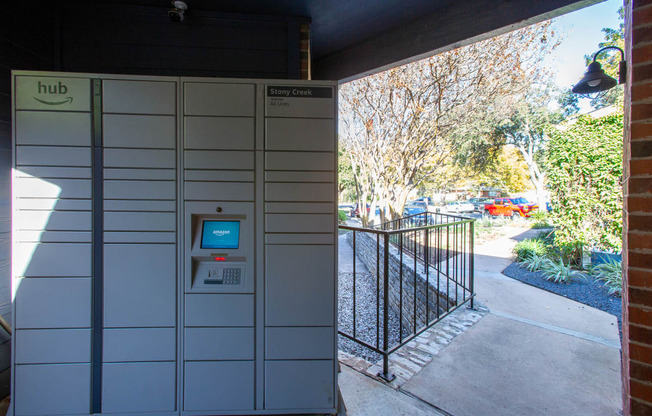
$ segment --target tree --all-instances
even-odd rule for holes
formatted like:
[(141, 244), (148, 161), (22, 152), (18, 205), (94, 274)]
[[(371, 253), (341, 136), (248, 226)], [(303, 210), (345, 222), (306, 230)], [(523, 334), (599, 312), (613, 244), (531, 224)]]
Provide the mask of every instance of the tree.
[(353, 173), (353, 169), (351, 164), (351, 160), (346, 151), (341, 146), (338, 150), (338, 201), (341, 202), (350, 201), (356, 198), (357, 193), (355, 187), (355, 178)]
[(474, 182), (477, 187), (483, 186), (487, 187), (498, 188), (509, 193), (522, 192), (532, 187), (529, 181), (529, 170), (519, 150), (514, 145), (506, 145), (501, 147), (499, 154), (481, 173), (475, 175), (469, 182)]
[[(604, 41), (599, 43), (598, 48), (600, 49), (609, 46), (616, 46), (624, 50), (625, 46), (624, 37), (625, 24), (624, 23), (624, 8), (622, 5), (618, 10), (620, 23), (618, 29), (607, 28), (603, 28), (604, 37)], [(618, 104), (622, 106), (624, 94), (623, 86), (617, 86), (591, 99), (591, 106), (595, 109)], [(607, 74), (613, 78), (618, 79), (619, 63), (621, 59), (621, 55), (618, 51), (613, 50), (603, 52), (598, 56), (598, 60)], [(587, 65), (593, 61), (594, 55), (585, 55), (585, 61)]]
[[(505, 97), (512, 97), (526, 89), (532, 80), (542, 76), (542, 69), (538, 64), (546, 53), (556, 46), (555, 36), (547, 22), (515, 31), (504, 35), (342, 85), (340, 89), (340, 142), (350, 155), (361, 203), (371, 199), (372, 213), (377, 202), (387, 208), (387, 212), (393, 219), (400, 216), (409, 193), (425, 179), (441, 170), (451, 160), (465, 138), (457, 132), (466, 122), (489, 112), (501, 113), (501, 106), (510, 102)], [(363, 218), (363, 225), (369, 219)]]
[(447, 163), (438, 169), (436, 175), (429, 175), (424, 177), (419, 180), (418, 195), (432, 197), (439, 195), (432, 201), (436, 203), (443, 203), (445, 199), (445, 195), (456, 188), (468, 186), (472, 187), (474, 185), (470, 179), (473, 175), (469, 176), (469, 172), (466, 171), (453, 163)]
[(509, 117), (512, 111), (510, 102), (513, 97), (505, 97), (504, 102), (498, 103), (484, 111), (469, 115), (465, 123), (454, 132), (454, 141), (456, 145), (456, 151), (454, 155), (454, 164), (472, 174), (479, 174), (484, 172), (494, 164), (500, 153), (502, 147), (505, 143), (502, 137), (495, 134), (496, 126), (503, 120)]
[(551, 202), (554, 208), (553, 220), (557, 228), (555, 238), (563, 243), (577, 243), (602, 249), (620, 250), (622, 235), (622, 209), (623, 205), (622, 186), (622, 151), (623, 113), (595, 119), (583, 115), (572, 125), (565, 129), (558, 128), (550, 129), (550, 138), (547, 161)]
[(545, 177), (544, 154), (547, 136), (546, 132), (549, 126), (556, 121), (557, 115), (548, 110), (547, 105), (550, 95), (544, 90), (531, 89), (523, 98), (511, 116), (497, 125), (495, 129), (494, 135), (503, 139), (504, 143), (514, 145), (520, 152), (528, 168), (530, 180), (536, 192), (539, 206), (545, 206)]
[(567, 118), (576, 114), (580, 111), (579, 100), (577, 94), (572, 93), (571, 88), (565, 90), (558, 96), (557, 101), (562, 113), (562, 118)]

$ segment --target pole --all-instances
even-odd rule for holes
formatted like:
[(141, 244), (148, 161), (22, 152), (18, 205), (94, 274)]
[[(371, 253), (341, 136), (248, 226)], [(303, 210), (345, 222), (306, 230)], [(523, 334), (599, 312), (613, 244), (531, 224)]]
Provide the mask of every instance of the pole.
[(385, 232), (384, 238), (383, 281), (384, 286), (383, 295), (383, 372), (378, 375), (387, 382), (390, 382), (395, 379), (395, 376), (389, 372), (389, 366), (388, 361), (389, 355), (388, 351), (389, 347), (388, 331), (389, 307), (389, 234)]

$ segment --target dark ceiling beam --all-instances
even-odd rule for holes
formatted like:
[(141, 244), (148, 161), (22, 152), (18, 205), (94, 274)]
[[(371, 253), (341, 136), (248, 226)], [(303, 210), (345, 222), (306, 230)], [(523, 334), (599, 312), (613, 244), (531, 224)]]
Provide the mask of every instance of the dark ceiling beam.
[(314, 61), (312, 67), (313, 79), (348, 81), (486, 39), (517, 29), (547, 20), (606, 0), (456, 0), (439, 13), (425, 16), (415, 21), (361, 42), (354, 46)]

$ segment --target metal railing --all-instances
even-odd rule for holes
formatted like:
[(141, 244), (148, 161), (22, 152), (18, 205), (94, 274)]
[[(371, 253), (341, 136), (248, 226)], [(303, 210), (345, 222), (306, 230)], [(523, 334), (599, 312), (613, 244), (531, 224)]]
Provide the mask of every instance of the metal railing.
[[(388, 356), (456, 309), (468, 302), (472, 309), (474, 296), (473, 253), (474, 219), (446, 214), (424, 212), (384, 223), (374, 228), (364, 228), (340, 225), (340, 233), (345, 242), (340, 241), (340, 258), (349, 256), (349, 273), (340, 273), (341, 286), (349, 287), (352, 292), (340, 297), (340, 325), (339, 334), (381, 355), (383, 359), (383, 368), (379, 376), (390, 382), (394, 377), (388, 369)], [(351, 280), (342, 285), (344, 277)]]

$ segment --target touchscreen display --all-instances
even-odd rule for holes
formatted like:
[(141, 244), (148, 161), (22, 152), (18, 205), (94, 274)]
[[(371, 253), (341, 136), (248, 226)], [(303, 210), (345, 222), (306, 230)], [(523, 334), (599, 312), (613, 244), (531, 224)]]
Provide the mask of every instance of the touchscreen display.
[(205, 220), (203, 222), (202, 228), (201, 249), (239, 249), (240, 221), (227, 221)]

